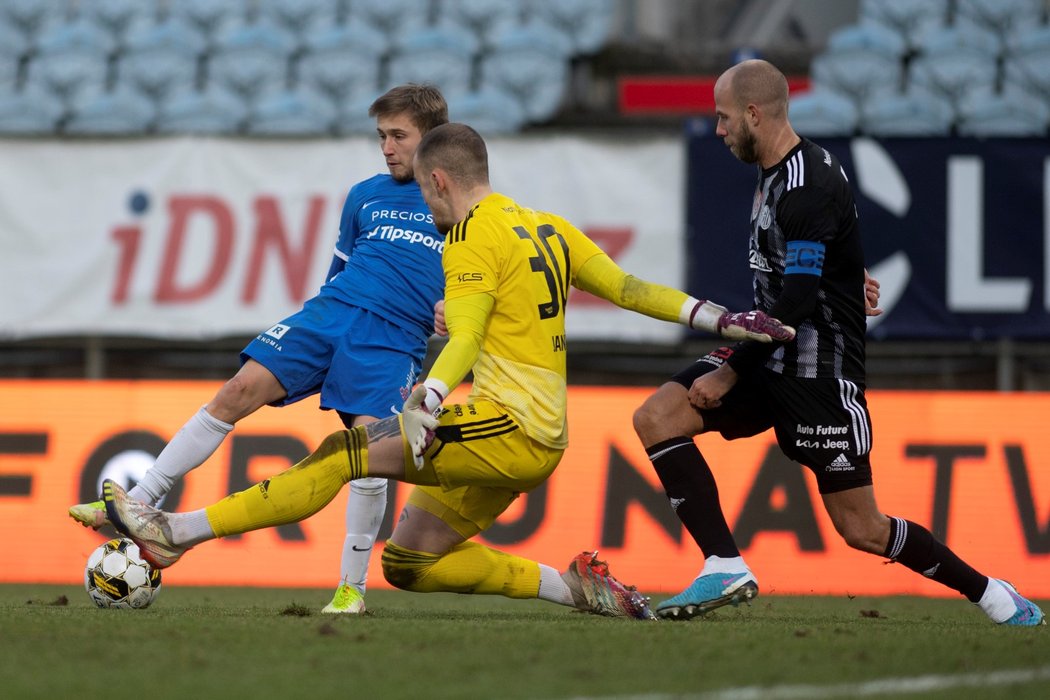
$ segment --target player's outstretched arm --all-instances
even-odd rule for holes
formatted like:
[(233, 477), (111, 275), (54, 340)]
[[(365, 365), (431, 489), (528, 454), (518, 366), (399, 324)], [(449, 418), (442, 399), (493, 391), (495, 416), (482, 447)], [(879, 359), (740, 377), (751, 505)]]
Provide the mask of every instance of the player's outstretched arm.
[(579, 269), (574, 283), (578, 288), (606, 299), (622, 307), (662, 320), (681, 323), (694, 329), (707, 331), (731, 340), (753, 340), (761, 342), (790, 342), (794, 337), (794, 329), (760, 311), (731, 312), (725, 307), (707, 300), (699, 300), (673, 288), (649, 282), (627, 274), (605, 254), (591, 256)]

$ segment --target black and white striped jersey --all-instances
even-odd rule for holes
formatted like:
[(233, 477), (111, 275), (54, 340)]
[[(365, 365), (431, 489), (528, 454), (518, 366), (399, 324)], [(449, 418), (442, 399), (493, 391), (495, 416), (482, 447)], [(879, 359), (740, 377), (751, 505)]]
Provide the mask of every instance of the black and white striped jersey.
[(807, 378), (844, 378), (864, 383), (865, 365), (864, 263), (855, 203), (848, 180), (836, 157), (815, 143), (804, 139), (778, 164), (761, 172), (753, 202), (749, 256), (753, 277), (755, 307), (797, 327), (796, 341), (775, 348), (764, 366), (784, 376)]

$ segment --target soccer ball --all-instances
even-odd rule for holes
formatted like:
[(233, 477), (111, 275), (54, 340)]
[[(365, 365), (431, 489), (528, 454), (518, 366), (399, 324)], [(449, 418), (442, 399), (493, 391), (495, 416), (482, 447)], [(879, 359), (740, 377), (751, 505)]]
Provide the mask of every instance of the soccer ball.
[(114, 538), (97, 547), (89, 557), (85, 571), (85, 588), (92, 601), (100, 608), (147, 608), (153, 601), (161, 588), (161, 572), (152, 568), (141, 556), (138, 546), (128, 538)]

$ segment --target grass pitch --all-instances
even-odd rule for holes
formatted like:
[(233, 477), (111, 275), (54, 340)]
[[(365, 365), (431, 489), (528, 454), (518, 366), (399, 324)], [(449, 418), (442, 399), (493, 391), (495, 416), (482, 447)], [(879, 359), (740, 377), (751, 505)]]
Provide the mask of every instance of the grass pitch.
[(699, 621), (646, 623), (589, 616), (540, 601), (515, 601), (492, 597), (369, 591), (369, 615), (329, 617), (318, 612), (332, 594), (330, 590), (165, 587), (152, 607), (144, 611), (96, 610), (79, 586), (0, 586), (0, 680), (4, 698), (243, 698), (511, 698), (624, 698), (713, 700), (811, 697), (1050, 698), (1050, 627), (1019, 629), (992, 625), (976, 607), (957, 599), (761, 596), (749, 607), (722, 609)]

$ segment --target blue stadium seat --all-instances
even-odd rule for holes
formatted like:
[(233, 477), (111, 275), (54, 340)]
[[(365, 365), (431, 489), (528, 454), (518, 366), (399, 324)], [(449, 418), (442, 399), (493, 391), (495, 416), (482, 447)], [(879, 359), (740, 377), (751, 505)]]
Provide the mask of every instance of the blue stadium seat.
[(56, 25), (65, 23), (69, 20), (66, 15), (69, 8), (67, 0), (3, 0), (0, 4), (0, 22), (5, 23), (22, 36), (33, 47), (41, 36)]
[(381, 94), (376, 90), (373, 94), (366, 94), (341, 104), (338, 110), (334, 125), (336, 133), (340, 135), (361, 135), (365, 134), (376, 135), (376, 123), (375, 118), (369, 116), (368, 111), (373, 101)]
[(29, 87), (23, 90), (16, 92), (0, 88), (0, 134), (11, 135), (49, 135), (54, 133), (65, 112), (64, 105), (58, 97), (38, 87)]
[(208, 80), (217, 82), (250, 100), (264, 92), (286, 86), (289, 73), (289, 58), (295, 46), (294, 38), (264, 19), (253, 23), (236, 26), (226, 34), (219, 37), (208, 61)]
[(491, 47), (494, 36), (521, 22), (523, 11), (521, 3), (513, 0), (444, 0), (440, 5), (439, 24), (452, 24), (467, 29), (473, 33), (483, 47)]
[(336, 24), (338, 10), (336, 0), (259, 0), (259, 10), (262, 17), (267, 18), (274, 24), (281, 27), (295, 37), (299, 47), (304, 48), (309, 39), (310, 33), (324, 26)]
[(832, 32), (829, 36), (826, 51), (833, 53), (856, 52), (869, 52), (897, 60), (902, 60), (907, 52), (908, 47), (903, 37), (897, 32), (879, 24), (865, 23), (844, 26)]
[(448, 99), (450, 119), (468, 124), (484, 136), (488, 135), (507, 134), (518, 132), (526, 121), (526, 116), (516, 98), (499, 90), (488, 89), (453, 96)]
[(998, 79), (998, 40), (990, 33), (967, 27), (946, 27), (929, 32), (923, 39), (921, 48), (922, 52), (910, 62), (908, 72), (908, 84), (941, 95), (957, 107), (969, 92), (994, 87)]
[(859, 121), (859, 111), (853, 100), (847, 96), (827, 90), (815, 90), (791, 97), (789, 107), (789, 115), (792, 125), (796, 132), (808, 137), (835, 136), (851, 136), (856, 132)]
[(1003, 65), (1004, 81), (1004, 88), (1012, 88), (1022, 91), (1027, 90), (1037, 95), (1046, 103), (1050, 104), (1050, 26), (1042, 25), (1016, 35), (1009, 41)]
[(128, 37), (126, 49), (121, 54), (118, 64), (118, 82), (126, 84), (147, 95), (156, 102), (161, 102), (173, 93), (196, 87), (198, 83), (199, 60), (206, 49), (204, 39), (184, 21), (170, 17), (165, 21), (132, 31)]
[(498, 35), (491, 51), (482, 58), (480, 89), (497, 90), (509, 93), (517, 99), (529, 121), (543, 121), (552, 117), (560, 106), (565, 96), (568, 83), (568, 61), (566, 55), (567, 45), (541, 26), (528, 24), (513, 28)]
[(352, 0), (348, 20), (350, 24), (362, 23), (384, 34), (391, 45), (395, 43), (398, 36), (429, 24), (429, 3), (424, 3), (417, 0)]
[(175, 0), (166, 4), (170, 19), (179, 19), (196, 30), (205, 41), (209, 48), (214, 47), (219, 38), (247, 20), (249, 4), (252, 0)]
[(113, 40), (96, 26), (84, 21), (77, 21), (53, 27), (40, 37), (36, 56), (29, 62), (28, 81), (56, 94), (69, 104), (82, 92), (105, 86), (109, 75), (109, 57), (114, 48)]
[(610, 38), (614, 19), (615, 5), (604, 0), (533, 0), (531, 7), (532, 15), (546, 24), (553, 31), (562, 33), (570, 40), (573, 54), (591, 54), (601, 48)]
[(364, 25), (334, 25), (308, 35), (305, 55), (300, 59), (298, 67), (300, 83), (328, 93), (333, 99), (343, 102), (351, 101), (363, 95), (372, 95), (377, 88), (381, 57), (388, 47), (386, 37), (377, 31)]
[(883, 96), (866, 104), (861, 114), (861, 129), (863, 133), (876, 136), (913, 136), (917, 137), (944, 136), (950, 133), (954, 120), (954, 111), (950, 103), (919, 91), (909, 91), (902, 94)]
[(24, 35), (3, 22), (0, 22), (0, 90), (14, 91), (20, 81), (20, 65), (22, 60), (27, 57), (30, 46), (29, 41)]
[(209, 85), (204, 91), (189, 90), (175, 94), (162, 105), (155, 124), (155, 130), (160, 133), (231, 134), (240, 132), (248, 117), (249, 111), (247, 105), (240, 95), (225, 88), (220, 84)]
[(118, 49), (122, 49), (126, 44), (127, 37), (137, 27), (145, 27), (157, 20), (156, 9), (152, 3), (139, 0), (77, 0), (76, 7), (80, 17), (97, 25), (109, 35)]
[(327, 135), (332, 131), (336, 110), (331, 103), (312, 91), (301, 88), (297, 90), (287, 90), (263, 96), (257, 103), (248, 120), (246, 132), (253, 135), (282, 136), (320, 136)]
[(1050, 108), (1047, 104), (1025, 92), (1009, 91), (1005, 93), (988, 92), (970, 96), (961, 107), (957, 130), (960, 135), (987, 137), (1046, 137), (1048, 124), (1050, 124)]
[(68, 134), (87, 135), (140, 135), (146, 133), (151, 129), (157, 112), (154, 104), (138, 92), (126, 87), (109, 92), (101, 91), (91, 93), (78, 99), (64, 127), (64, 132)]
[(1006, 43), (1012, 35), (1029, 27), (1041, 24), (1044, 10), (1043, 0), (955, 0), (955, 26), (966, 26), (980, 28), (997, 36), (1001, 43)]
[(829, 50), (815, 57), (811, 64), (810, 72), (814, 89), (828, 90), (849, 96), (861, 110), (865, 103), (882, 95), (899, 92), (903, 82), (903, 63), (899, 58), (880, 50), (859, 47), (851, 49), (847, 48), (837, 51)]
[(923, 35), (928, 31), (945, 25), (949, 16), (949, 0), (862, 0), (860, 8), (860, 18), (862, 23), (877, 23), (898, 32), (912, 49), (917, 48)]
[(471, 89), (473, 78), (473, 58), (479, 47), (478, 41), (471, 32), (449, 26), (423, 28), (403, 35), (389, 61), (387, 80), (388, 87), (411, 82), (433, 84), (440, 88), (447, 98), (453, 95), (465, 93)]

